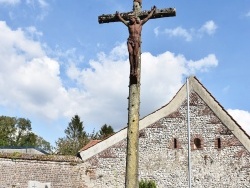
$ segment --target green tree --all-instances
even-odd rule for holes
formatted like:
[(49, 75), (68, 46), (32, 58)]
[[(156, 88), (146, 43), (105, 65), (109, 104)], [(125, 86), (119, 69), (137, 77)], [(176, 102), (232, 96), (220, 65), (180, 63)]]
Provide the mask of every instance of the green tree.
[(83, 122), (81, 121), (79, 116), (77, 115), (75, 115), (71, 120), (71, 121), (68, 125), (68, 126), (65, 130), (66, 137), (62, 138), (61, 139), (60, 137), (56, 143), (57, 154), (67, 155), (76, 155), (77, 153), (83, 146), (87, 144), (89, 140), (88, 137), (88, 136), (84, 130)]
[(108, 137), (113, 134), (114, 134), (114, 130), (113, 130), (112, 126), (105, 124), (101, 127), (101, 128), (99, 132), (99, 139), (103, 140), (104, 139)]
[(36, 139), (36, 145), (41, 149), (49, 153), (53, 153), (54, 148), (55, 147), (51, 146), (50, 142), (47, 141), (42, 138), (43, 137), (37, 136)]
[(72, 143), (64, 137), (65, 138), (59, 138), (56, 142), (56, 153), (62, 155), (74, 155), (76, 154), (73, 147), (72, 148)]
[(18, 143), (18, 146), (27, 147), (37, 147), (36, 141), (37, 137), (37, 135), (32, 132), (29, 132), (27, 133), (21, 137)]
[(89, 141), (90, 140), (95, 140), (100, 139), (99, 136), (100, 138), (99, 132), (95, 132), (95, 130), (94, 128), (91, 134), (88, 134)]
[(44, 150), (49, 153), (51, 153), (53, 149), (49, 142), (46, 141), (41, 137), (32, 132), (31, 122), (29, 119), (12, 117), (4, 116), (0, 116), (0, 146), (6, 146), (4, 147), (14, 146), (37, 147)]
[(36, 144), (35, 134), (33, 132), (32, 134), (31, 121), (28, 119), (23, 118), (20, 118), (16, 119), (16, 131), (15, 144), (13, 145), (20, 146), (35, 146)]
[(14, 144), (15, 140), (16, 126), (15, 128), (16, 123), (16, 119), (12, 117), (2, 116), (0, 116), (0, 146), (9, 146)]

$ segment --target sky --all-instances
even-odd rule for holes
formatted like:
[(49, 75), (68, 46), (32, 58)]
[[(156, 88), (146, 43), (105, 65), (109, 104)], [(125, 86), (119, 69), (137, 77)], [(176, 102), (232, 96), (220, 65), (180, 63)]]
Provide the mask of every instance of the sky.
[[(102, 125), (106, 124), (110, 125), (117, 131), (125, 127), (127, 123), (127, 116), (129, 72), (129, 63), (126, 42), (128, 35), (126, 25), (119, 23), (98, 24), (98, 16), (102, 14), (114, 14), (117, 10), (121, 13), (131, 11), (133, 0), (93, 0), (89, 1), (77, 0), (0, 0), (0, 115), (26, 118), (31, 121), (33, 132), (42, 137), (53, 145), (60, 138), (65, 136), (64, 131), (75, 114), (79, 115), (87, 132), (98, 131)], [(250, 68), (250, 0), (239, 0), (235, 1), (221, 0), (194, 0), (190, 1), (174, 0), (165, 1), (161, 0), (142, 0), (142, 10), (149, 10), (155, 5), (158, 9), (169, 8), (176, 8), (176, 17), (163, 18), (150, 20), (143, 26), (142, 37), (141, 112), (141, 118), (161, 107), (169, 102), (190, 75), (196, 76), (207, 89), (246, 131), (250, 134), (250, 102), (249, 98), (250, 88), (249, 72)]]

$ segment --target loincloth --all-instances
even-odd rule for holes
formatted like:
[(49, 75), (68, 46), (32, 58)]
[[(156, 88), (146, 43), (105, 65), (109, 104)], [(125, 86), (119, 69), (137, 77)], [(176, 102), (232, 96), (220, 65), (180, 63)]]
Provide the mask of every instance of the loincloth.
[(137, 39), (128, 38), (127, 41), (127, 43), (131, 44), (134, 48), (135, 44), (139, 44), (137, 45), (140, 46), (140, 41), (141, 40)]

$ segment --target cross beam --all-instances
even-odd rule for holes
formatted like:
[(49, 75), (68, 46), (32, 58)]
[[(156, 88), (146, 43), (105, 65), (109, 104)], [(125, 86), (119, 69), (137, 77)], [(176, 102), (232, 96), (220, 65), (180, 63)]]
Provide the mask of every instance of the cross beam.
[[(165, 8), (163, 9), (156, 9), (156, 10), (153, 15), (150, 19), (162, 18), (167, 17), (171, 17), (176, 16), (176, 9), (174, 8)], [(121, 21), (117, 18), (116, 14), (103, 14), (99, 16), (98, 17), (98, 21), (100, 24), (114, 22), (119, 22)], [(150, 11), (149, 11), (143, 10), (145, 11), (140, 11), (137, 16), (142, 20), (142, 19), (146, 18)], [(129, 20), (129, 16), (135, 13), (133, 12), (128, 12), (126, 13), (121, 13), (122, 18), (125, 20)]]
[(129, 55), (130, 69), (129, 89), (128, 106), (128, 117), (127, 140), (126, 170), (125, 185), (126, 188), (138, 188), (139, 186), (138, 178), (139, 146), (139, 121), (140, 99), (140, 83), (141, 61), (141, 35), (142, 27), (149, 19), (153, 19), (167, 17), (175, 16), (177, 11), (173, 8), (158, 9), (154, 6), (150, 11), (141, 11), (142, 0), (133, 0), (133, 10), (132, 12), (111, 14), (104, 14), (99, 16), (98, 20), (100, 24), (104, 23), (115, 22), (121, 22), (125, 24), (129, 31), (129, 37), (127, 43)]

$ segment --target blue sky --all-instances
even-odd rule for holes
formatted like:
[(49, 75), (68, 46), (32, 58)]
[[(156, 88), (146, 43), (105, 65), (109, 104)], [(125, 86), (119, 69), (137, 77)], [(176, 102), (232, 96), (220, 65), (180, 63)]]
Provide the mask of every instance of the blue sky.
[[(126, 45), (128, 34), (127, 28), (121, 23), (98, 24), (98, 16), (104, 14), (132, 11), (132, 1), (116, 0), (94, 0), (88, 1), (76, 0), (72, 1), (52, 0), (0, 0), (0, 109), (0, 115), (23, 117), (31, 120), (33, 131), (53, 144), (60, 137), (65, 136), (64, 131), (73, 116), (79, 114), (87, 132), (97, 131), (104, 124), (111, 124), (117, 131), (127, 125), (127, 103), (129, 66)], [(149, 10), (154, 4), (158, 9), (171, 7), (176, 8), (177, 16), (175, 17), (150, 20), (144, 25), (142, 35), (142, 63), (141, 118), (166, 104), (173, 97), (189, 75), (195, 75), (220, 103), (250, 135), (250, 104), (249, 100), (250, 86), (249, 72), (250, 66), (250, 44), (249, 40), (250, 26), (250, 0), (244, 0), (233, 1), (219, 0), (199, 1), (201, 0), (183, 1), (143, 0), (143, 9)]]

